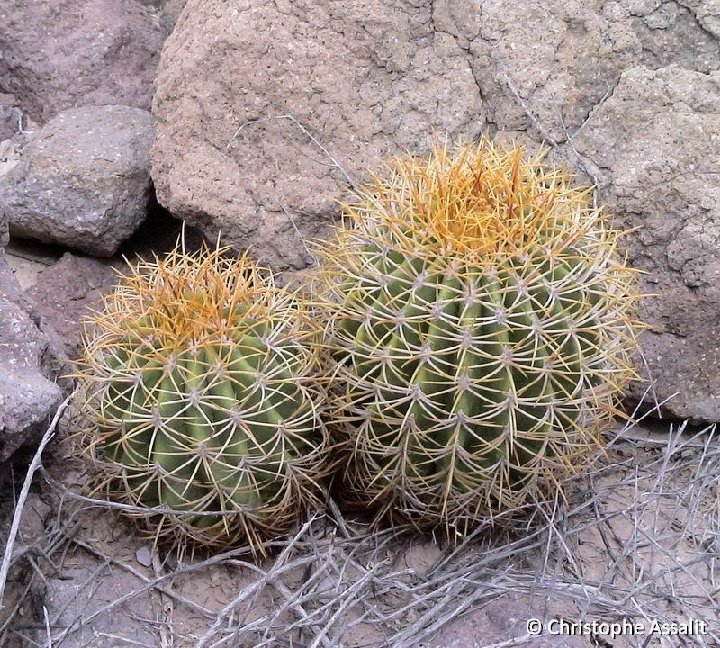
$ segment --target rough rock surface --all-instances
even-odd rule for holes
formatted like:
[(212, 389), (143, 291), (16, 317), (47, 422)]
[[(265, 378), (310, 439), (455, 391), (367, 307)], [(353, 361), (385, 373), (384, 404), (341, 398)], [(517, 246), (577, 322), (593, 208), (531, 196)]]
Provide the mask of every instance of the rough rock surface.
[(20, 121), (22, 117), (22, 112), (18, 107), (4, 104), (0, 100), (0, 141), (6, 140), (11, 138), (18, 132), (20, 125)]
[(159, 53), (167, 32), (150, 9), (133, 0), (3, 0), (0, 7), (0, 91), (12, 93), (34, 120), (44, 123), (62, 110), (80, 105), (125, 104), (145, 109), (149, 107)]
[(177, 216), (201, 226), (212, 239), (220, 229), (228, 242), (241, 250), (252, 244), (258, 256), (280, 268), (304, 266), (310, 260), (299, 239), (321, 236), (347, 180), (330, 155), (355, 179), (389, 153), (426, 150), (431, 133), (472, 136), (485, 129), (529, 133), (560, 144), (581, 127), (600, 100), (610, 93), (624, 70), (642, 63), (653, 68), (675, 63), (687, 69), (707, 72), (720, 68), (720, 52), (715, 31), (719, 19), (712, 1), (661, 2), (657, 0), (540, 0), (530, 5), (499, 0), (426, 0), (354, 3), (347, 0), (333, 3), (244, 1), (236, 3), (190, 0), (163, 53), (153, 108), (160, 122), (153, 154), (153, 176), (161, 203)]
[(678, 392), (663, 408), (670, 416), (720, 422), (720, 202), (720, 72), (707, 74), (671, 67), (653, 71), (641, 66), (624, 72), (612, 95), (601, 104), (573, 144), (599, 182), (601, 199), (618, 216), (625, 228), (641, 228), (627, 239), (632, 263), (648, 272), (644, 277), (644, 290), (659, 296), (644, 300), (642, 316), (653, 328), (641, 339), (651, 379), (656, 380), (655, 393), (661, 402)]
[(41, 366), (47, 345), (47, 341), (29, 314), (30, 306), (23, 296), (4, 257), (4, 253), (0, 249), (0, 463), (5, 461), (22, 445), (36, 438), (60, 399), (60, 388), (44, 376)]
[(471, 53), (473, 73), (482, 89), (488, 120), (501, 130), (530, 132), (556, 142), (563, 142), (581, 126), (601, 99), (610, 93), (624, 70), (639, 65), (655, 68), (675, 64), (686, 69), (707, 72), (720, 69), (720, 47), (717, 36), (707, 27), (717, 23), (719, 13), (715, 0), (613, 0), (541, 0), (531, 3), (490, 0), (483, 2), (481, 12), (474, 0), (436, 0), (434, 17), (436, 28), (451, 34)]
[(102, 306), (102, 295), (111, 291), (118, 277), (112, 266), (92, 258), (80, 257), (66, 253), (58, 262), (42, 271), (39, 275), (36, 284), (27, 291), (27, 296), (35, 302), (37, 311), (52, 328), (61, 344), (62, 350), (67, 357), (74, 359), (78, 357), (81, 344), (82, 322), (91, 314), (88, 309), (99, 310)]
[(163, 52), (153, 109), (159, 120), (152, 174), (160, 202), (174, 214), (200, 227), (212, 241), (221, 230), (225, 242), (241, 250), (251, 245), (256, 256), (280, 269), (305, 267), (311, 261), (301, 239), (317, 239), (337, 210), (336, 201), (349, 181), (330, 156), (352, 176), (360, 176), (361, 169), (403, 149), (428, 148), (432, 132), (477, 135), (483, 127), (481, 95), (466, 54), (453, 36), (433, 29), (430, 2), (397, 0), (343, 1), (331, 3), (241, 0), (230, 4), (219, 0), (189, 0)]
[(153, 136), (154, 120), (148, 111), (126, 106), (87, 106), (62, 112), (44, 126), (24, 149), (21, 162), (0, 178), (0, 209), (5, 209), (10, 222), (10, 232), (21, 237), (62, 244), (99, 256), (110, 256), (135, 230), (146, 216), (150, 192), (149, 151)]
[[(0, 203), (0, 249), (4, 248), (8, 244), (9, 240), (9, 224), (6, 210), (3, 207)], [(2, 164), (1, 160), (0, 164)]]

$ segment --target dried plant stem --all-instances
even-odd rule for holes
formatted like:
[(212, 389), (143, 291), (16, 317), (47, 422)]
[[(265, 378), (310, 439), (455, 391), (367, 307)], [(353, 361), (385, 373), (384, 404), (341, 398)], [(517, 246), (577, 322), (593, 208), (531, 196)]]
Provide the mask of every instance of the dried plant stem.
[(6, 544), (2, 564), (0, 568), (0, 609), (2, 609), (5, 586), (13, 555), (14, 544), (19, 528), (25, 502), (28, 496), (34, 475), (41, 464), (42, 454), (45, 448), (53, 437), (59, 420), (72, 397), (72, 393), (60, 404), (35, 453), (26, 474), (21, 492), (15, 507), (12, 524)]

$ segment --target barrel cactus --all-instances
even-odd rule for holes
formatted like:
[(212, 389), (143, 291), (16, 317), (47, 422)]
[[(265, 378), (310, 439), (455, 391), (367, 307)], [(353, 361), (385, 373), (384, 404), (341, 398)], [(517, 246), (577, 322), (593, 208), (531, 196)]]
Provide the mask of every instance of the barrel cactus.
[(376, 177), (346, 208), (346, 222), (337, 229), (334, 242), (318, 248), (323, 289), (318, 300), (327, 316), (326, 343), (335, 366), (335, 421), (345, 428), (349, 456), (344, 480), (350, 500), (376, 506), (379, 515), (409, 520), (421, 527), (445, 527), (451, 537), (460, 537), (481, 520), (506, 516), (556, 493), (565, 475), (586, 466), (601, 453), (601, 433), (616, 412), (618, 396), (635, 374), (631, 362), (637, 350), (637, 272), (627, 267), (617, 248), (620, 236), (601, 209), (593, 208), (590, 190), (574, 188), (572, 175), (546, 165), (542, 154), (528, 159), (521, 148), (502, 148), (485, 139), (478, 144), (435, 148), (428, 158), (405, 157), (394, 161), (386, 178)]
[(120, 284), (91, 321), (80, 368), (85, 451), (92, 463), (97, 489), (112, 500), (131, 506), (123, 507), (158, 538), (221, 547), (248, 541), (253, 549), (262, 551), (264, 540), (286, 531), (310, 504), (318, 504), (319, 485), (328, 470), (329, 437), (320, 416), (325, 399), (323, 382), (318, 375), (312, 333), (306, 310), (292, 294), (276, 287), (269, 273), (257, 268), (247, 256), (230, 260), (220, 249), (192, 255), (178, 249), (163, 260), (140, 263)]

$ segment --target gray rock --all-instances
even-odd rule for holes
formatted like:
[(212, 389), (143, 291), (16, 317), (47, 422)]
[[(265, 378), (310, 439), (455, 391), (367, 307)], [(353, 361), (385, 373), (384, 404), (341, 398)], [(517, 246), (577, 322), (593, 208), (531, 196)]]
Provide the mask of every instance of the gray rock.
[[(720, 72), (705, 74), (674, 67), (652, 70), (640, 67), (625, 71), (613, 93), (597, 110), (573, 143), (600, 183), (602, 199), (626, 229), (640, 228), (627, 239), (631, 262), (645, 271), (644, 291), (655, 295), (643, 301), (642, 318), (652, 324), (652, 330), (644, 335), (642, 343), (650, 377), (656, 381), (655, 392), (660, 401), (680, 392), (663, 407), (667, 415), (701, 421), (720, 422), (720, 255)], [(633, 395), (639, 399), (643, 386), (638, 386)]]
[(46, 422), (61, 398), (60, 388), (44, 376), (41, 369), (47, 342), (28, 312), (29, 307), (12, 275), (12, 271), (5, 260), (4, 253), (0, 249), (0, 462), (6, 461), (19, 447), (36, 439), (43, 430)]
[(580, 127), (603, 97), (610, 93), (624, 70), (639, 65), (655, 68), (676, 64), (686, 69), (704, 72), (720, 69), (720, 44), (706, 26), (713, 20), (708, 14), (709, 2), (690, 0), (678, 3), (640, 0), (540, 0), (531, 3), (490, 0), (483, 2), (481, 12), (474, 0), (436, 0), (434, 15), (435, 25), (450, 34), (472, 54), (472, 71), (481, 88), (488, 118), (499, 130), (525, 131), (549, 141), (562, 143)]
[(167, 28), (168, 33), (170, 32), (177, 21), (185, 4), (186, 0), (138, 0), (140, 3), (151, 7), (157, 11), (160, 17), (161, 24)]
[[(19, 152), (17, 144), (17, 132), (22, 113), (14, 107), (0, 105), (0, 178), (9, 172), (19, 161)], [(9, 241), (9, 220), (6, 210), (0, 202), (0, 248), (5, 247)]]
[(32, 138), (33, 131), (20, 130), (14, 134), (10, 139), (0, 140), (0, 184), (4, 175), (8, 174), (10, 170), (18, 164), (22, 155), (22, 151)]
[(720, 69), (720, 49), (714, 31), (713, 0), (686, 0), (677, 4), (638, 0), (540, 0), (532, 4), (469, 0), (334, 2), (235, 2), (189, 0), (162, 56), (153, 106), (159, 121), (152, 171), (160, 202), (177, 216), (197, 225), (213, 240), (221, 230), (227, 242), (242, 251), (251, 245), (256, 255), (279, 269), (302, 267), (310, 261), (301, 239), (323, 237), (348, 180), (334, 161), (358, 182), (367, 166), (376, 170), (380, 159), (407, 149), (425, 153), (433, 130), (443, 136), (474, 136), (485, 129), (527, 134), (561, 144), (575, 133), (616, 85), (623, 71), (640, 64), (655, 68), (675, 63), (686, 69), (704, 72)]
[(0, 249), (4, 248), (8, 244), (9, 238), (9, 227), (8, 220), (6, 212), (0, 204)]
[(0, 141), (12, 138), (20, 129), (22, 122), (22, 111), (17, 107), (0, 104)]
[(154, 120), (147, 111), (126, 106), (88, 106), (62, 112), (40, 129), (24, 149), (21, 161), (0, 178), (0, 209), (5, 209), (11, 233), (21, 237), (62, 244), (98, 256), (111, 256), (123, 241), (133, 233), (146, 216), (150, 189), (149, 164), (149, 150), (153, 137)]
[(467, 56), (453, 37), (432, 27), (430, 3), (404, 0), (370, 0), (366, 2), (255, 1), (189, 0), (162, 53), (153, 108), (159, 123), (153, 154), (152, 174), (160, 202), (176, 216), (198, 226), (213, 241), (221, 231), (224, 242), (242, 251), (250, 245), (255, 256), (279, 269), (302, 268), (311, 262), (302, 240), (321, 237), (338, 209), (335, 202), (349, 183), (345, 174), (331, 158), (358, 181), (365, 166), (376, 167), (382, 158), (406, 148), (428, 150), (433, 132), (478, 135), (484, 127), (481, 96)]
[(77, 358), (80, 352), (83, 328), (82, 323), (91, 314), (89, 309), (98, 310), (102, 309), (102, 296), (112, 290), (118, 279), (118, 275), (113, 266), (93, 258), (79, 257), (66, 252), (59, 261), (43, 270), (38, 276), (37, 281), (27, 292), (28, 297), (35, 303), (37, 312), (43, 319), (43, 326), (48, 325), (57, 336), (63, 355), (73, 359)]
[(153, 81), (161, 47), (167, 32), (150, 9), (130, 0), (4, 0), (0, 5), (0, 75), (3, 90), (14, 94), (19, 103), (33, 119), (43, 123), (62, 110), (80, 105), (124, 104), (149, 109)]

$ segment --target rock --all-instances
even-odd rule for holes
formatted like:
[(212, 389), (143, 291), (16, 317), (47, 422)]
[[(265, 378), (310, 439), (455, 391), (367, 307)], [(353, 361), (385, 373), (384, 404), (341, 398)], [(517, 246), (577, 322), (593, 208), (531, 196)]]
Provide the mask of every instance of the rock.
[(371, 0), (367, 2), (255, 1), (189, 0), (162, 53), (153, 107), (159, 125), (152, 155), (152, 174), (160, 203), (176, 216), (200, 227), (211, 241), (222, 231), (223, 241), (242, 252), (250, 245), (255, 256), (279, 269), (302, 268), (311, 262), (302, 240), (321, 237), (338, 209), (336, 202), (349, 183), (348, 175), (361, 180), (362, 169), (404, 149), (427, 150), (432, 142), (432, 133), (477, 136), (485, 126), (480, 89), (475, 82), (467, 54), (450, 34), (434, 29), (430, 4), (416, 0)]
[[(678, 392), (662, 409), (670, 417), (689, 418), (696, 422), (720, 422), (720, 290), (720, 144), (720, 72), (704, 74), (675, 67), (652, 70), (640, 67), (625, 71), (612, 95), (597, 110), (573, 143), (600, 183), (600, 196), (626, 229), (640, 228), (627, 238), (631, 262), (645, 271), (643, 289), (654, 296), (643, 301), (642, 317), (653, 326), (641, 339), (649, 377), (657, 381), (654, 390), (660, 402)], [(633, 391), (636, 400), (643, 392), (642, 384)]]
[(500, 130), (529, 132), (550, 142), (563, 142), (579, 128), (605, 96), (611, 92), (624, 70), (639, 65), (653, 68), (676, 64), (686, 69), (707, 72), (720, 69), (720, 50), (717, 37), (705, 27), (712, 19), (706, 16), (709, 4), (714, 1), (686, 0), (682, 2), (661, 2), (653, 0), (622, 0), (611, 2), (600, 0), (541, 0), (529, 4), (496, 0), (483, 1), (481, 12), (473, 0), (435, 0), (433, 16), (436, 27), (452, 35), (458, 44), (470, 52), (473, 72), (482, 92), (488, 120)]
[(145, 567), (150, 567), (152, 564), (152, 553), (150, 547), (146, 546), (141, 546), (136, 552), (135, 556), (138, 563)]
[(0, 8), (0, 75), (3, 90), (14, 94), (21, 106), (35, 119), (43, 123), (62, 110), (82, 105), (122, 104), (148, 109), (160, 50), (167, 33), (150, 9), (130, 0), (4, 0)]
[(12, 234), (45, 242), (54, 242), (99, 256), (111, 256), (123, 241), (131, 235), (146, 216), (150, 191), (149, 164), (149, 148), (152, 142), (154, 121), (148, 111), (126, 106), (88, 106), (62, 112), (40, 129), (24, 149), (21, 161), (0, 178), (0, 209), (5, 209)]
[[(0, 141), (0, 185), (2, 182), (2, 177), (6, 174), (19, 163), (24, 148), (32, 138), (33, 131), (20, 130), (10, 138)], [(0, 212), (2, 206), (0, 203)]]
[(56, 333), (64, 355), (75, 360), (80, 352), (83, 327), (82, 322), (90, 316), (90, 309), (99, 310), (102, 306), (102, 296), (112, 290), (117, 281), (118, 275), (112, 266), (92, 258), (80, 257), (66, 253), (58, 262), (39, 273), (36, 284), (27, 291), (27, 296), (35, 302), (37, 312), (43, 317), (43, 326), (48, 325)]
[(11, 239), (5, 250), (6, 258), (13, 271), (15, 279), (24, 292), (36, 283), (38, 275), (48, 267), (56, 263), (64, 253), (63, 249), (56, 246), (49, 246), (20, 239)]
[(173, 25), (177, 21), (186, 3), (186, 0), (161, 0), (163, 12), (167, 16), (173, 21)]
[(6, 461), (21, 446), (34, 440), (42, 433), (49, 418), (58, 404), (61, 396), (59, 387), (44, 376), (42, 371), (43, 355), (47, 346), (47, 341), (29, 314), (30, 306), (23, 296), (4, 257), (4, 253), (0, 249), (0, 463)]
[(22, 123), (22, 112), (18, 107), (6, 105), (0, 103), (0, 141), (6, 140), (11, 138), (20, 130)]
[(159, 13), (161, 23), (166, 28), (168, 33), (171, 32), (187, 0), (137, 0), (142, 4), (152, 7)]
[(9, 238), (9, 234), (7, 217), (4, 210), (0, 206), (0, 249), (7, 245)]
[(0, 204), (0, 249), (2, 249), (8, 244), (9, 240), (9, 225), (7, 215), (5, 210)]
[(160, 202), (174, 214), (201, 227), (212, 240), (220, 230), (228, 243), (242, 251), (250, 244), (258, 257), (278, 268), (298, 268), (310, 262), (301, 239), (322, 237), (349, 180), (335, 161), (353, 178), (361, 181), (364, 167), (377, 168), (379, 159), (406, 149), (424, 153), (432, 130), (446, 136), (474, 136), (482, 130), (522, 132), (557, 143), (566, 142), (613, 89), (623, 71), (639, 64), (655, 68), (675, 62), (685, 69), (707, 72), (720, 68), (720, 55), (711, 0), (662, 3), (651, 0), (540, 0), (533, 4), (487, 0), (479, 11), (476, 0), (333, 2), (237, 2), (189, 0), (173, 34), (167, 40), (159, 69), (154, 109), (159, 121), (152, 171)]

